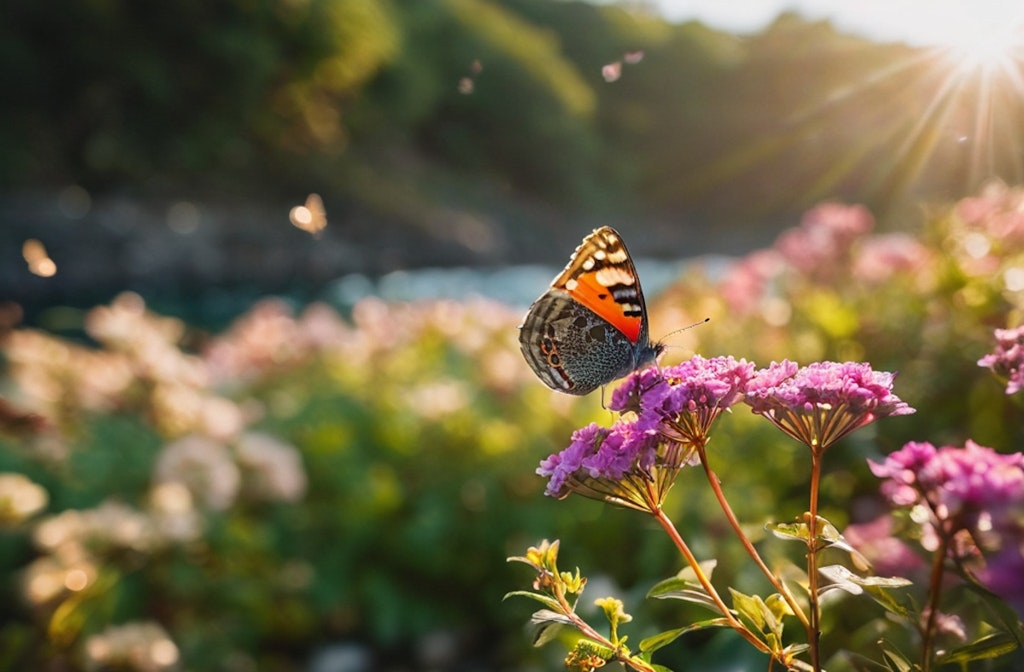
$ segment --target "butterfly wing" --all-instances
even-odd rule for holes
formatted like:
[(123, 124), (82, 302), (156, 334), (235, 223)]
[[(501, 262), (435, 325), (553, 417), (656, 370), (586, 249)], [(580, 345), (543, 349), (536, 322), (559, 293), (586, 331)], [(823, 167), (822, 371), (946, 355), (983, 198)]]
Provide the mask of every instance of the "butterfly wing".
[(623, 334), (598, 315), (575, 300), (563, 290), (552, 288), (535, 302), (528, 313), (520, 332), (520, 343), (525, 359), (540, 379), (551, 388), (569, 394), (584, 395), (609, 382), (625, 375), (634, 369), (634, 346)]
[(552, 288), (564, 289), (576, 300), (610, 323), (634, 344), (646, 342), (648, 333), (646, 307), (638, 276), (633, 261), (620, 235), (613, 228), (605, 226), (596, 230), (586, 237), (573, 253), (565, 269), (552, 283)]
[(652, 346), (649, 341), (645, 303), (633, 262), (619, 234), (611, 227), (602, 227), (586, 237), (571, 257), (566, 267), (552, 283), (551, 288), (532, 305), (521, 328), (520, 343), (525, 359), (543, 382), (553, 389), (580, 396), (655, 360), (661, 349), (660, 345)]

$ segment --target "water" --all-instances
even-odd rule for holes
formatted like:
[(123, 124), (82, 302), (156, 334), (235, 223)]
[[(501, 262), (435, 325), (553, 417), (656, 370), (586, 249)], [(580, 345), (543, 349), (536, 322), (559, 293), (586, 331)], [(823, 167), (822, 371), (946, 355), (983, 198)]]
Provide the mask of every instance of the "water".
[[(463, 300), (477, 295), (496, 300), (516, 308), (525, 308), (544, 292), (560, 269), (541, 265), (523, 265), (489, 269), (464, 267), (446, 268), (432, 268), (393, 272), (375, 279), (361, 274), (352, 274), (341, 277), (328, 286), (323, 298), (342, 309), (350, 308), (361, 299), (374, 296), (390, 301), (410, 301), (440, 299)], [(678, 278), (695, 263), (700, 263), (712, 279), (719, 278), (733, 261), (729, 256), (707, 256), (700, 258), (673, 262), (641, 259), (635, 261), (646, 297), (652, 298)]]

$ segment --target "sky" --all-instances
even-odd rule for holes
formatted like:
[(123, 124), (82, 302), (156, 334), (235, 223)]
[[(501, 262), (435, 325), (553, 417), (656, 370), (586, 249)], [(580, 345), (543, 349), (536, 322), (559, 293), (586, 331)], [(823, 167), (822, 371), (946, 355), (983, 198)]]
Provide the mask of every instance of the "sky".
[(738, 33), (757, 32), (783, 11), (794, 9), (809, 19), (829, 19), (837, 28), (879, 41), (901, 41), (918, 46), (947, 46), (982, 40), (991, 32), (1005, 32), (1010, 25), (1020, 25), (1024, 18), (1024, 0), (641, 0), (642, 4), (652, 4), (667, 18), (677, 22), (696, 19), (716, 28)]

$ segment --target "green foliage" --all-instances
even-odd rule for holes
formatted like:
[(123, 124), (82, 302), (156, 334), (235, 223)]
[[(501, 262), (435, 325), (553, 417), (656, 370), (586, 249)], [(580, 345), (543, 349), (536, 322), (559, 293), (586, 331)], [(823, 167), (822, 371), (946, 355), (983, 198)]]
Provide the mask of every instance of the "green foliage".
[(12, 151), (0, 170), (21, 182), (79, 180), (91, 187), (127, 182), (135, 185), (153, 177), (186, 180), (199, 174), (247, 174), (250, 162), (299, 150), (339, 150), (347, 140), (343, 122), (345, 102), (396, 54), (398, 37), (388, 5), (371, 0), (313, 0), (293, 3), (191, 2), (151, 5), (117, 2), (59, 2), (46, 6), (15, 0), (0, 10), (0, 41), (3, 45), (5, 88), (17, 92), (17, 104), (3, 107), (3, 143)]
[[(293, 2), (177, 2), (157, 6), (111, 1), (54, 0), (44, 9), (29, 0), (12, 0), (0, 8), (0, 84), (13, 94), (0, 112), (0, 178), (24, 188), (79, 184), (94, 192), (126, 188), (151, 193), (172, 185), (213, 193), (287, 195), (314, 190), (356, 203), (384, 222), (394, 217), (387, 194), (408, 189), (404, 223), (430, 228), (431, 204), (458, 202), (498, 217), (509, 207), (530, 209), (539, 200), (563, 216), (605, 212), (703, 220), (725, 225), (775, 218), (835, 196), (868, 203), (889, 223), (908, 212), (918, 197), (943, 198), (973, 187), (984, 174), (1020, 179), (1020, 165), (1010, 143), (974, 136), (970, 162), (959, 139), (979, 128), (977, 101), (990, 94), (983, 77), (963, 78), (943, 58), (904, 46), (873, 44), (789, 13), (758, 34), (740, 39), (694, 22), (675, 26), (648, 14), (604, 3), (533, 0), (297, 0)], [(1018, 118), (1024, 104), (1009, 77), (991, 81), (1006, 119)], [(619, 81), (604, 81), (602, 67), (626, 61)], [(921, 124), (941, 105), (943, 124)], [(481, 190), (495, 197), (473, 199)]]

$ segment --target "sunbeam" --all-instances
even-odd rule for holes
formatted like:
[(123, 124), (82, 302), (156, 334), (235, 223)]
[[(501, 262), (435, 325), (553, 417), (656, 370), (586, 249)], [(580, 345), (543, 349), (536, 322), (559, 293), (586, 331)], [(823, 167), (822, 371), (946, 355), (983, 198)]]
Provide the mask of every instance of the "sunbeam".
[[(763, 125), (756, 135), (702, 168), (701, 174), (685, 176), (689, 190), (724, 194), (736, 180), (762, 174), (765, 190), (751, 195), (751, 203), (771, 208), (802, 207), (821, 199), (853, 197), (865, 200), (881, 214), (903, 212), (927, 182), (952, 198), (969, 192), (991, 177), (1015, 183), (1024, 179), (1024, 31), (1018, 23), (980, 31), (968, 27), (941, 46), (913, 48), (885, 44), (890, 59), (879, 58), (874, 52), (841, 45), (833, 52), (821, 53), (821, 66), (800, 75), (830, 82), (831, 94), (807, 99), (786, 117)], [(875, 58), (873, 73), (843, 80), (839, 75), (847, 62)], [(784, 169), (794, 187), (787, 190), (772, 189), (773, 176)], [(765, 87), (766, 93), (800, 100), (785, 81), (776, 88)], [(827, 143), (828, 138), (858, 138), (857, 143)]]

